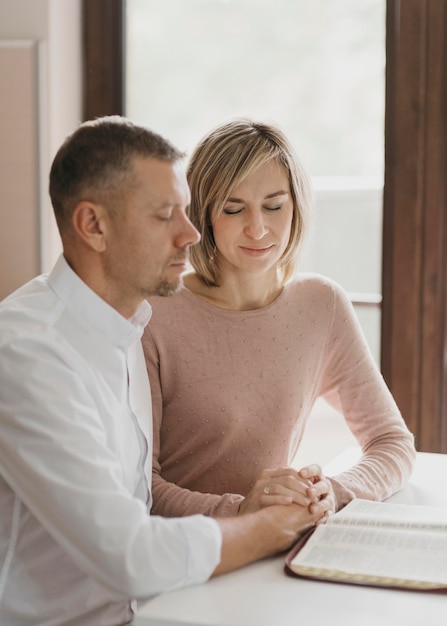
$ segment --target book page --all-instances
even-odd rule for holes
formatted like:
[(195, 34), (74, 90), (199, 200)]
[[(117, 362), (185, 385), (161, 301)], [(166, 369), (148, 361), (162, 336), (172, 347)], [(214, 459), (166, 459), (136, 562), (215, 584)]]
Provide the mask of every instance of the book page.
[(433, 588), (447, 586), (447, 510), (443, 508), (381, 503), (359, 500), (355, 500), (343, 510), (333, 516), (328, 523), (317, 527), (307, 542), (290, 563), (290, 568), (296, 573), (306, 576), (367, 583), (418, 588)]
[(398, 527), (404, 529), (425, 529), (447, 531), (447, 507), (441, 507), (400, 504), (372, 501), (361, 499), (354, 499), (345, 507), (330, 518), (326, 524), (361, 525), (372, 527)]

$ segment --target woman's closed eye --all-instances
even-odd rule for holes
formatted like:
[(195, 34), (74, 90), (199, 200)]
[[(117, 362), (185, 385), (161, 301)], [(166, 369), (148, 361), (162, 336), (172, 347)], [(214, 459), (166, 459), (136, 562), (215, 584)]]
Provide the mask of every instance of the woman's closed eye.
[(223, 212), (224, 214), (229, 215), (234, 215), (240, 213), (243, 209), (245, 207), (224, 207)]
[[(244, 207), (226, 207), (223, 209), (223, 213), (227, 215), (235, 215), (240, 213), (243, 211)], [(269, 206), (265, 206), (261, 207), (265, 210), (270, 211), (277, 211), (281, 209), (283, 205), (282, 204), (280, 205)]]

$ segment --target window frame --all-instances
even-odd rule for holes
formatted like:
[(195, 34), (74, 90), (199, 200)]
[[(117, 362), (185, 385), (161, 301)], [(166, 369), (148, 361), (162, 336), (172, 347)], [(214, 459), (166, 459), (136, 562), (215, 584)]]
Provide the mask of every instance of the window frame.
[(447, 92), (447, 0), (387, 0), (385, 143), (385, 175), (383, 216), (382, 339), (382, 371), (409, 427), (415, 433), (418, 450), (447, 453), (447, 179), (447, 118), (445, 111)]
[(83, 48), (83, 119), (87, 120), (106, 115), (124, 115), (124, 96), (125, 82), (124, 77), (125, 25), (125, 0), (83, 0), (82, 8)]

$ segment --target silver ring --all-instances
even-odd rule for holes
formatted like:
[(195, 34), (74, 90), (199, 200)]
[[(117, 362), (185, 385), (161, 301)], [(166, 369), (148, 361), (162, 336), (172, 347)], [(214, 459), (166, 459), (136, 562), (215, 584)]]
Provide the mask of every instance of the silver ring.
[(264, 490), (264, 494), (269, 495), (270, 493), (270, 488), (269, 486), (265, 486), (263, 492)]

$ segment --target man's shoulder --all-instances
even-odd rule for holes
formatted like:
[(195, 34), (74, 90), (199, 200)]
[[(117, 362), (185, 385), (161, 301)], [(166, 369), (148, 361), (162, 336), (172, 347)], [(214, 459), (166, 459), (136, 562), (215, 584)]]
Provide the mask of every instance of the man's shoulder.
[(7, 317), (11, 314), (19, 315), (22, 314), (32, 317), (42, 311), (42, 307), (45, 308), (45, 304), (50, 307), (54, 305), (54, 295), (51, 291), (48, 285), (47, 275), (42, 275), (36, 277), (29, 281), (7, 296), (0, 302), (0, 319)]
[(37, 295), (41, 295), (43, 293), (47, 293), (48, 287), (48, 274), (43, 274), (38, 276), (37, 276), (19, 287), (0, 301), (0, 312), (14, 306), (20, 306), (24, 300)]
[(2, 343), (13, 337), (34, 335), (38, 336), (44, 334), (46, 328), (54, 324), (61, 312), (61, 302), (49, 287), (46, 274), (33, 279), (12, 293), (0, 302), (0, 335)]

